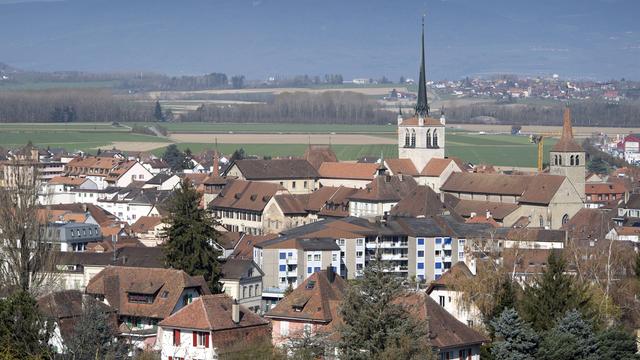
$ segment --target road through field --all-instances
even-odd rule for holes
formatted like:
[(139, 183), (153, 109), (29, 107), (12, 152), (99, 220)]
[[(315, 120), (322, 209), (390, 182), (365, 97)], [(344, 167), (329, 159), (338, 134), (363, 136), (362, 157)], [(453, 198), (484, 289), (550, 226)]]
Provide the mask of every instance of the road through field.
[(172, 134), (169, 138), (173, 141), (180, 143), (213, 143), (217, 140), (218, 143), (249, 144), (348, 144), (354, 145), (361, 144), (367, 145), (384, 144), (396, 144), (397, 140), (395, 137), (381, 137), (369, 135), (355, 134), (252, 134), (209, 134), (188, 133), (184, 134)]

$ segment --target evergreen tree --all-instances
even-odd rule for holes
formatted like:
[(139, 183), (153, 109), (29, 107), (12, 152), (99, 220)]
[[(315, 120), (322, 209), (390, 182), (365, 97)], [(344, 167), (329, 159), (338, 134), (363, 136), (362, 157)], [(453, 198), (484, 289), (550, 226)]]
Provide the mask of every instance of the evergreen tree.
[(508, 308), (503, 311), (491, 324), (495, 332), (496, 339), (491, 348), (491, 353), (496, 360), (532, 360), (536, 358), (535, 355), (538, 343), (538, 336), (529, 325), (524, 322), (513, 308)]
[(615, 328), (611, 328), (603, 331), (597, 335), (598, 345), (597, 359), (620, 360), (636, 360), (640, 359), (640, 355), (637, 354), (637, 346), (635, 337), (631, 334), (621, 329)]
[(556, 319), (562, 316), (569, 310), (577, 309), (591, 320), (590, 297), (586, 288), (577, 282), (572, 276), (565, 273), (566, 264), (560, 253), (552, 251), (547, 260), (547, 266), (538, 280), (533, 284), (528, 284), (525, 288), (524, 295), (521, 304), (521, 313), (524, 319), (532, 324), (533, 328), (537, 330), (547, 330), (552, 327)]
[(544, 360), (598, 359), (597, 355), (598, 343), (592, 329), (591, 325), (584, 321), (580, 312), (576, 310), (569, 310), (563, 318), (557, 321), (553, 329), (547, 332), (540, 346), (538, 358)]
[(516, 307), (517, 302), (515, 290), (512, 279), (507, 274), (501, 275), (502, 279), (497, 290), (495, 292), (495, 302), (489, 319), (484, 320), (491, 335), (493, 338), (493, 329), (491, 320), (500, 315), (505, 309), (514, 308)]
[(95, 300), (85, 300), (83, 303), (83, 314), (77, 321), (74, 330), (73, 336), (68, 340), (67, 347), (67, 353), (72, 356), (74, 360), (109, 359), (116, 359), (125, 358), (128, 352), (128, 348), (124, 342), (118, 341), (117, 323), (115, 317), (106, 312)]
[(221, 238), (221, 234), (215, 229), (216, 221), (203, 209), (199, 207), (202, 195), (195, 189), (189, 180), (185, 179), (181, 183), (180, 188), (175, 191), (169, 203), (168, 210), (170, 214), (165, 221), (168, 225), (164, 232), (166, 241), (163, 247), (165, 258), (165, 263), (167, 267), (183, 270), (190, 275), (203, 275), (207, 282), (211, 291), (215, 293), (220, 292), (220, 285), (218, 281), (220, 276), (219, 256), (220, 252), (214, 247), (213, 243)]
[(164, 153), (162, 157), (164, 161), (166, 161), (172, 171), (176, 172), (177, 171), (182, 171), (183, 167), (186, 162), (186, 157), (184, 153), (178, 149), (177, 144), (172, 144), (167, 146)]
[(164, 121), (165, 119), (160, 102), (157, 100), (155, 104), (154, 113), (154, 119), (157, 121)]
[(52, 355), (52, 350), (48, 344), (48, 342), (51, 337), (53, 329), (53, 323), (47, 320), (39, 311), (37, 307), (36, 301), (27, 291), (19, 291), (12, 294), (8, 297), (0, 300), (0, 349), (4, 349), (2, 356), (7, 358), (24, 359), (31, 359), (50, 358)]
[(385, 270), (381, 262), (376, 260), (367, 265), (364, 271), (363, 278), (356, 283), (350, 285), (346, 292), (340, 310), (344, 323), (340, 328), (340, 342), (338, 346), (342, 356), (347, 359), (386, 359), (391, 351), (397, 359), (425, 359), (425, 354), (432, 355), (427, 336), (428, 332), (428, 322), (416, 319), (415, 315), (404, 306), (398, 303), (397, 299), (404, 295), (404, 290), (401, 286), (399, 279)]

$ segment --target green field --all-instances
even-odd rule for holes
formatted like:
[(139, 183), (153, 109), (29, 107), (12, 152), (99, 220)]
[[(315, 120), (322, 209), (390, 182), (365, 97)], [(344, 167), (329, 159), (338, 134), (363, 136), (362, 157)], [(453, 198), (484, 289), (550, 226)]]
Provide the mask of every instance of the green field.
[[(46, 147), (64, 147), (68, 150), (79, 150), (92, 151), (98, 147), (105, 148), (110, 147), (115, 142), (128, 144), (130, 149), (135, 149), (137, 143), (160, 143), (171, 144), (170, 140), (165, 138), (131, 133), (129, 127), (114, 127), (109, 124), (0, 124), (0, 146), (7, 148), (15, 148), (23, 145), (30, 141), (36, 145)], [(536, 146), (530, 143), (526, 136), (513, 136), (506, 134), (480, 134), (456, 130), (448, 130), (446, 137), (447, 156), (455, 156), (472, 163), (484, 163), (505, 166), (535, 167), (536, 162)], [(388, 126), (362, 125), (245, 124), (170, 123), (165, 125), (172, 131), (186, 132), (251, 133), (333, 133), (370, 134), (386, 137), (395, 137), (396, 127), (392, 125)], [(217, 146), (223, 153), (230, 154), (238, 148), (243, 148), (246, 154), (261, 156), (301, 156), (308, 144), (235, 144), (221, 143)], [(382, 153), (387, 158), (397, 157), (396, 145), (334, 144), (332, 148), (340, 160), (354, 160), (366, 155), (378, 156)], [(190, 148), (194, 154), (214, 147), (214, 143), (178, 143), (179, 147), (183, 149)], [(555, 139), (547, 139), (545, 146), (545, 161), (547, 161), (549, 148), (555, 143)], [(163, 152), (164, 146), (159, 144), (153, 152), (159, 154)]]
[[(397, 133), (397, 125), (360, 125), (338, 124), (265, 124), (239, 123), (196, 123), (186, 122), (184, 123), (159, 123), (170, 131), (178, 133), (191, 133), (196, 132), (209, 133), (227, 133), (231, 132), (240, 133), (343, 133), (375, 134), (384, 133)], [(129, 126), (136, 125), (149, 125), (149, 123), (128, 123)]]

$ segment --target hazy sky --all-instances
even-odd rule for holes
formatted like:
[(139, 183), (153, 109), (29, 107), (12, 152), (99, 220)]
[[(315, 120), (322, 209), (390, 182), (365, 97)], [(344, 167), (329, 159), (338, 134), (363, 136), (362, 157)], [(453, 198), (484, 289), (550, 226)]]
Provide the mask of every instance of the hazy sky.
[(399, 0), (170, 0), (86, 0), (46, 1), (0, 0), (0, 61), (19, 68), (34, 70), (137, 71), (153, 71), (174, 74), (194, 74), (217, 71), (260, 79), (275, 75), (342, 73), (346, 78), (388, 76), (395, 80), (401, 75), (417, 77), (419, 54), (419, 28), (421, 13), (427, 12), (426, 38), (428, 78), (438, 79), (497, 73), (543, 74), (558, 73), (563, 76), (600, 79), (619, 78), (640, 79), (640, 0), (439, 0), (421, 1)]

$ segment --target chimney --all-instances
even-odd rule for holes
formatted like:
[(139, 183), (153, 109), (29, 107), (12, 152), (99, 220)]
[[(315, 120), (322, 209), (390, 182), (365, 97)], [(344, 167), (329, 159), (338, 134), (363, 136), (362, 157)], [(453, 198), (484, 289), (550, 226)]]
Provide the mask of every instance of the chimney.
[(486, 218), (489, 219), (493, 216), (492, 215), (490, 211), (490, 210), (487, 209), (486, 212)]
[(216, 150), (214, 155), (213, 164), (213, 176), (218, 177), (219, 175), (219, 154), (217, 150)]
[(237, 300), (238, 299), (234, 299), (232, 305), (232, 321), (236, 324), (238, 324), (240, 321), (240, 313), (239, 304)]
[(475, 212), (471, 212), (470, 214), (470, 218), (474, 218), (477, 214)]
[(327, 277), (330, 283), (333, 283), (335, 279), (335, 275), (336, 275), (334, 271), (333, 272), (333, 267), (329, 265), (328, 267), (327, 265)]
[(419, 126), (424, 126), (424, 118), (423, 116), (419, 116), (418, 121), (419, 125), (418, 123)]
[(441, 109), (441, 114), (440, 121), (442, 125), (445, 125), (446, 124), (445, 113), (444, 108)]

